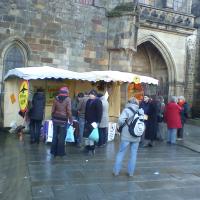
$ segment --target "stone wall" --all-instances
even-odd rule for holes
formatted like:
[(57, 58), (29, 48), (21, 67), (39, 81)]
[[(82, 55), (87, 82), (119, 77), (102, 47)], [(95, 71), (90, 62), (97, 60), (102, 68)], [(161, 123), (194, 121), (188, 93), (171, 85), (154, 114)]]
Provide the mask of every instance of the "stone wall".
[(193, 0), (192, 9), (192, 14), (194, 14), (196, 16), (195, 21), (195, 26), (197, 29), (197, 34), (196, 47), (196, 51), (195, 62), (194, 79), (194, 85), (193, 98), (193, 102), (192, 113), (193, 117), (200, 117), (200, 80), (199, 82), (200, 78), (200, 4), (199, 0)]
[[(14, 37), (23, 40), (30, 49), (30, 56), (28, 62), (28, 66), (39, 66), (43, 65), (58, 66), (63, 68), (67, 68), (78, 71), (100, 69), (104, 70), (107, 69), (108, 61), (108, 56), (106, 47), (107, 35), (107, 28), (108, 22), (106, 17), (104, 8), (93, 6), (93, 1), (85, 1), (77, 0), (73, 1), (59, 0), (45, 1), (47, 0), (27, 0), (7, 1), (2, 0), (0, 4), (0, 27), (1, 25), (0, 34), (0, 41), (5, 41), (9, 38)], [(5, 46), (1, 45), (1, 51)]]

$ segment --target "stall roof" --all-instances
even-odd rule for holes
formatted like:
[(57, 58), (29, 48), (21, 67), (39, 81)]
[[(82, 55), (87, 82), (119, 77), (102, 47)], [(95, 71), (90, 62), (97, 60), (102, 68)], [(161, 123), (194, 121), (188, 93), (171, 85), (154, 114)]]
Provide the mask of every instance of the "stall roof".
[(138, 77), (140, 78), (140, 82), (151, 84), (158, 84), (158, 80), (147, 76), (143, 76), (131, 73), (126, 72), (114, 71), (100, 71), (80, 72), (76, 72), (63, 69), (46, 66), (42, 66), (44, 67), (37, 67), (17, 68), (13, 69), (8, 71), (8, 72), (4, 78), (4, 80), (8, 79), (10, 77), (18, 77), (27, 80), (44, 79), (51, 78), (60, 79), (58, 78), (65, 79), (83, 80), (96, 82), (101, 80), (107, 82), (115, 81), (126, 82), (133, 82), (134, 78)]

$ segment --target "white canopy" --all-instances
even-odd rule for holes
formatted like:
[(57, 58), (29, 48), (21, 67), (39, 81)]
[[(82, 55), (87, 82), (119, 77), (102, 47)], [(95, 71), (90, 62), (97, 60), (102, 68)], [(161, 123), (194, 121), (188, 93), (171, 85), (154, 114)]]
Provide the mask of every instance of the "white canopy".
[(21, 68), (17, 68), (10, 70), (9, 70), (4, 79), (6, 80), (7, 78), (12, 77), (12, 76), (21, 78), (27, 80), (36, 79), (40, 79), (53, 78), (57, 79), (61, 78), (62, 79), (66, 79), (83, 80), (96, 82), (101, 80), (107, 82), (115, 81), (126, 82), (133, 82), (136, 77), (138, 77), (142, 83), (154, 84), (158, 84), (158, 80), (147, 76), (143, 76), (131, 73), (126, 72), (114, 71), (95, 71), (85, 72), (79, 73), (81, 72), (75, 72), (63, 69), (46, 66), (42, 67), (33, 67)]

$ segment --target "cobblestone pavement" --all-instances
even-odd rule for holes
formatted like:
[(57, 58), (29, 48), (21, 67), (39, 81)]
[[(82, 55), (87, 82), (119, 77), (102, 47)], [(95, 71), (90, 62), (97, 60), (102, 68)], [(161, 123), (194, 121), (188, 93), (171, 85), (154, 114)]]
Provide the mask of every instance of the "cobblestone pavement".
[[(24, 143), (19, 142), (14, 135), (2, 133), (0, 136), (0, 200), (27, 200), (31, 199), (36, 200), (58, 200), (62, 199), (79, 200), (136, 200), (200, 200), (200, 155), (199, 153), (179, 145), (167, 145), (166, 142), (157, 142), (153, 148), (139, 148), (136, 170), (134, 176), (130, 178), (126, 174), (127, 156), (124, 161), (123, 170), (119, 177), (112, 177), (112, 167), (118, 147), (118, 142), (119, 138), (117, 137), (104, 148), (97, 148), (95, 156), (84, 155), (78, 148), (68, 144), (66, 147), (67, 154), (62, 160), (61, 158), (53, 159), (50, 154), (50, 145), (40, 143), (39, 145), (31, 145), (27, 142), (30, 136), (26, 135)], [(185, 140), (194, 132), (194, 128), (198, 133), (198, 128), (188, 126), (185, 130), (190, 131)]]

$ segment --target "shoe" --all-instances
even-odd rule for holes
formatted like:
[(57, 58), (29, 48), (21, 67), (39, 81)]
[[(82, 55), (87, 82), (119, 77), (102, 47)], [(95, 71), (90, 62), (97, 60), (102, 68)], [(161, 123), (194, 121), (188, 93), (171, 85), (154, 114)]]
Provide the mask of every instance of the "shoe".
[(184, 139), (182, 138), (177, 138), (176, 140), (180, 141)]
[(94, 156), (96, 152), (95, 153), (95, 149), (91, 151), (93, 156)]
[(127, 173), (128, 177), (133, 177), (133, 174)]
[(119, 176), (119, 173), (112, 172), (114, 173), (111, 174), (115, 177)]

